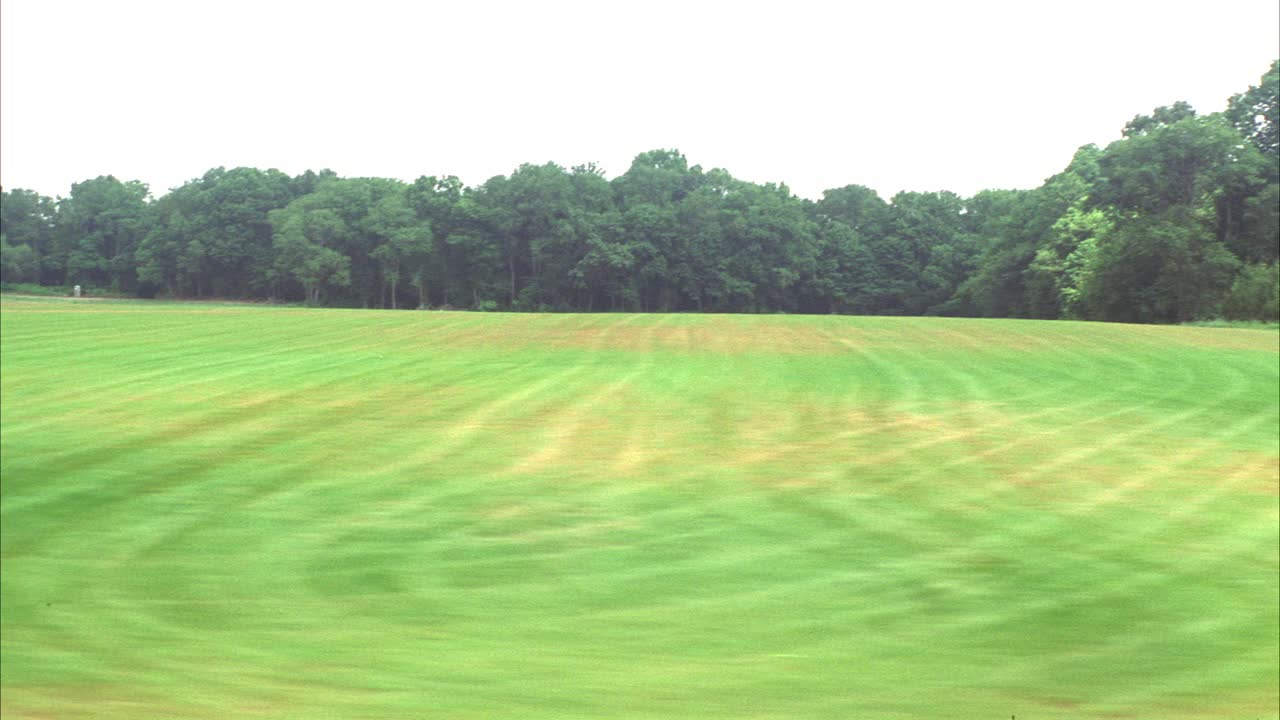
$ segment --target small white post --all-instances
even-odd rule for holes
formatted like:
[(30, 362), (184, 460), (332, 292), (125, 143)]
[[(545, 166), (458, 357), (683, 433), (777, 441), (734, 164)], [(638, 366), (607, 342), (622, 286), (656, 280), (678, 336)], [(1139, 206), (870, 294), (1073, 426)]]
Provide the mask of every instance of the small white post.
[(81, 298), (81, 285), (74, 285), (74, 298)]

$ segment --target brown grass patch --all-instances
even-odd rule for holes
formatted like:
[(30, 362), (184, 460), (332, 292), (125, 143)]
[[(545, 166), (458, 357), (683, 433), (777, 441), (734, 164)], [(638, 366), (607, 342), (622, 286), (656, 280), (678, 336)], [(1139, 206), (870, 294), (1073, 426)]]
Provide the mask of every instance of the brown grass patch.
[(832, 354), (843, 350), (817, 328), (799, 325), (791, 326), (773, 323), (726, 322), (671, 326), (652, 324), (614, 324), (571, 329), (551, 341), (550, 346), (561, 348), (639, 352), (661, 351), (691, 353), (700, 352), (720, 354), (760, 353), (792, 355)]
[(753, 417), (736, 425), (733, 440), (723, 448), (722, 466), (741, 472), (753, 482), (780, 488), (801, 488), (825, 486), (837, 482), (850, 469), (901, 467), (904, 474), (916, 473), (920, 462), (934, 462), (953, 455), (961, 459), (960, 464), (988, 464), (985, 455), (1004, 436), (991, 431), (990, 421), (974, 418), (1005, 417), (990, 403), (956, 403), (931, 414), (894, 408), (851, 408), (845, 405), (805, 405), (784, 417)]
[(1280, 496), (1280, 457), (1262, 452), (1240, 452), (1237, 460), (1201, 471), (1201, 475), (1232, 484), (1239, 483), (1241, 488), (1247, 493), (1271, 496)]
[(1161, 344), (1218, 349), (1250, 350), (1280, 353), (1280, 331), (1239, 328), (1221, 328), (1185, 326), (1124, 326), (1125, 330), (1132, 335), (1138, 335)]

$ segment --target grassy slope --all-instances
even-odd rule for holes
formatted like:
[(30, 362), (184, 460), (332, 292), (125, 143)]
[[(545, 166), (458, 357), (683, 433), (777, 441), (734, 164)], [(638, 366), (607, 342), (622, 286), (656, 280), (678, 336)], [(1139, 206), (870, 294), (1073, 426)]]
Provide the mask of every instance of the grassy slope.
[(811, 717), (1272, 718), (1278, 713), (1280, 385), (1276, 332), (1041, 322), (826, 317), (428, 314), (5, 299), (2, 312), (1, 713), (9, 718), (424, 717)]

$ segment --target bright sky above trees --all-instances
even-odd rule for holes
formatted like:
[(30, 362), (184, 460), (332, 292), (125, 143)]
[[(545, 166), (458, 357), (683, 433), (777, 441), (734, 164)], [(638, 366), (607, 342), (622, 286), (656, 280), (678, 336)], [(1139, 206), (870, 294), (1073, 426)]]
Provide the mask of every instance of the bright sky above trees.
[(807, 198), (852, 182), (874, 187), (886, 198), (899, 190), (950, 190), (967, 196), (983, 188), (1034, 187), (1066, 165), (1079, 145), (1115, 140), (1129, 117), (1183, 99), (1204, 113), (1222, 110), (1228, 97), (1254, 84), (1280, 51), (1280, 7), (1272, 0), (1225, 0), (1212, 4), (1180, 2), (787, 3), (699, 2), (572, 3), (246, 2), (199, 3), (6, 0), (0, 8), (0, 183), (65, 196), (71, 183), (106, 173), (146, 182), (157, 196), (214, 166), (276, 167), (290, 174), (328, 167), (342, 175), (402, 178), (452, 174), (473, 185), (525, 162), (598, 163), (614, 178), (643, 150), (672, 146), (703, 167), (724, 167), (746, 181), (782, 181)]

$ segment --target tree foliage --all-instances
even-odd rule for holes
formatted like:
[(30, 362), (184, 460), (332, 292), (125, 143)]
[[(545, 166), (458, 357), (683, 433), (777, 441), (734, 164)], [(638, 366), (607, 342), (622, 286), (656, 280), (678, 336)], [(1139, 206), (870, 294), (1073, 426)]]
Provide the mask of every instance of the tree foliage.
[(784, 183), (746, 183), (720, 168), (704, 170), (673, 148), (641, 152), (624, 173), (609, 181), (595, 165), (526, 164), (471, 188), (452, 176), (423, 176), (411, 183), (377, 178), (342, 178), (327, 170), (290, 177), (276, 170), (215, 168), (154, 200), (144, 184), (104, 176), (73, 185), (68, 197), (54, 200), (24, 189), (5, 191), (0, 209), (0, 274), (6, 282), (74, 283), (149, 296), (258, 298), (353, 307), (924, 314), (1174, 322), (1217, 315), (1269, 317), (1280, 248), (1280, 149), (1277, 145), (1280, 62), (1218, 114), (1200, 115), (1185, 101), (1157, 108), (1124, 124), (1120, 139), (1103, 148), (1083, 146), (1064, 170), (1029, 190), (986, 190), (967, 198), (948, 192), (900, 192), (889, 201), (857, 184), (828, 190), (815, 202), (795, 196)]

